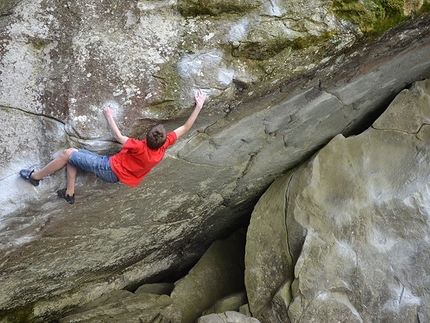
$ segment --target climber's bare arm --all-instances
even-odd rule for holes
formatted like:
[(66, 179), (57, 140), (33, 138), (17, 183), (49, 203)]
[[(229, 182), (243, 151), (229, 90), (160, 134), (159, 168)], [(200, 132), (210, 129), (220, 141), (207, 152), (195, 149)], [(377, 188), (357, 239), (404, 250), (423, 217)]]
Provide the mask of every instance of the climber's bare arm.
[(195, 97), (196, 105), (194, 110), (184, 125), (174, 130), (175, 134), (176, 133), (177, 137), (179, 137), (186, 133), (192, 126), (201, 110), (206, 99), (206, 95), (203, 91), (199, 90), (195, 95)]
[(112, 130), (117, 141), (123, 145), (129, 138), (126, 136), (122, 135), (115, 122), (113, 118), (113, 111), (107, 107), (106, 106), (103, 110), (103, 113), (109, 125)]

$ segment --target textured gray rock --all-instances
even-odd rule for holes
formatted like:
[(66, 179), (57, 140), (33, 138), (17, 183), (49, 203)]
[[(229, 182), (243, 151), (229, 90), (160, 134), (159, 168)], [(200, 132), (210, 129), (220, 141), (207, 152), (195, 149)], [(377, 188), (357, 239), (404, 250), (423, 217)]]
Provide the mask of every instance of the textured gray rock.
[(115, 291), (101, 297), (96, 301), (90, 303), (74, 311), (77, 313), (72, 313), (59, 321), (62, 323), (95, 322), (124, 323), (130, 323), (151, 322), (160, 317), (160, 311), (171, 304), (171, 300), (169, 296), (165, 295), (158, 295), (142, 293), (136, 294), (125, 291)]
[[(114, 291), (72, 311), (63, 317), (59, 322), (64, 323), (87, 322), (101, 321), (114, 323), (119, 322), (161, 322), (180, 323), (195, 322), (202, 315), (203, 311), (214, 305), (212, 309), (223, 312), (236, 309), (246, 303), (246, 295), (244, 291), (243, 275), (244, 269), (243, 265), (245, 236), (243, 232), (237, 232), (227, 239), (214, 242), (197, 263), (185, 276), (175, 283), (173, 291), (171, 289), (171, 284), (147, 284), (140, 287), (133, 293), (126, 291)], [(228, 293), (234, 293), (228, 297)]]
[[(254, 202), (274, 179), (310, 156), (338, 133), (348, 133), (408, 84), (430, 73), (428, 15), (415, 19), (371, 43), (361, 39), (358, 26), (336, 16), (328, 2), (310, 1), (301, 3), (244, 1), (241, 10), (228, 8), (203, 16), (199, 15), (200, 2), (181, 1), (181, 8), (192, 7), (185, 17), (178, 8), (176, 1), (2, 1), (0, 24), (1, 57), (0, 92), (0, 119), (3, 127), (0, 136), (0, 206), (0, 315), (6, 322), (18, 312), (23, 321), (55, 319), (61, 311), (86, 303), (114, 290), (131, 288), (159, 277), (166, 277), (191, 265), (215, 239), (236, 227), (250, 212)], [(87, 174), (78, 177), (77, 204), (72, 208), (56, 197), (54, 191), (64, 185), (64, 172), (47, 177), (38, 188), (29, 186), (18, 177), (19, 168), (40, 167), (67, 146), (84, 147), (94, 151), (112, 153), (118, 150), (101, 113), (102, 105), (110, 104), (120, 127), (129, 136), (141, 137), (150, 125), (162, 120), (170, 131), (188, 116), (193, 101), (192, 90), (203, 87), (209, 95), (209, 100), (193, 130), (173, 147), (163, 163), (148, 176), (139, 188), (132, 189), (119, 185), (108, 185)], [(218, 1), (208, 1), (206, 8), (217, 8)], [(270, 33), (276, 26), (280, 39)]]
[(257, 323), (261, 322), (258, 319), (246, 316), (246, 315), (237, 312), (229, 311), (228, 312), (217, 314), (213, 314), (207, 315), (202, 317), (197, 320), (197, 323)]
[[(263, 318), (267, 316), (266, 312), (272, 313), (272, 301), (275, 291), (287, 280), (292, 280), (294, 267), (293, 261), (290, 252), (287, 237), (287, 231), (285, 218), (286, 200), (286, 190), (291, 177), (286, 175), (275, 181), (264, 194), (256, 205), (252, 214), (247, 236), (245, 264), (245, 281), (248, 298), (253, 316)], [(287, 288), (287, 294), (291, 293)]]
[[(302, 252), (295, 268), (297, 283), (290, 311), (293, 321), (302, 322), (306, 316), (337, 316), (326, 308), (343, 307), (341, 316), (352, 321), (366, 321), (416, 322), (419, 312), (428, 320), (430, 315), (426, 293), (427, 257), (420, 251), (428, 248), (427, 236), (428, 228), (428, 197), (425, 193), (428, 185), (429, 139), (425, 116), (430, 112), (429, 97), (430, 81), (422, 81), (412, 88), (401, 93), (383, 116), (375, 122), (374, 127), (359, 136), (345, 139), (339, 135), (309, 163), (307, 169), (297, 178), (297, 182), (308, 183), (289, 197), (295, 201), (287, 211), (303, 226), (308, 230)], [(411, 120), (405, 123), (404, 114), (411, 110), (416, 111)], [(309, 199), (306, 207), (302, 204), (303, 198)], [(331, 166), (336, 159), (336, 167)], [(307, 299), (309, 306), (304, 305)]]
[(160, 295), (167, 294), (165, 295), (170, 295), (174, 287), (174, 284), (168, 283), (155, 283), (153, 284), (147, 284), (140, 286), (139, 287), (135, 292), (137, 294), (142, 293), (146, 293)]
[(206, 315), (217, 313), (221, 313), (229, 311), (236, 311), (240, 312), (241, 307), (247, 304), (247, 296), (245, 291), (244, 290), (239, 292), (229, 295), (217, 301), (212, 307), (208, 309), (203, 312), (203, 316)]
[[(293, 172), (276, 181), (259, 202), (253, 214), (248, 235), (249, 242), (259, 237), (265, 253), (259, 256), (260, 250), (253, 245), (247, 245), (247, 256), (250, 260), (260, 257), (269, 263), (247, 261), (247, 277), (246, 283), (251, 312), (265, 322), (311, 322), (318, 321), (365, 322), (421, 322), (430, 320), (430, 310), (427, 297), (429, 260), (424, 251), (428, 249), (429, 213), (430, 198), (427, 193), (429, 179), (428, 166), (430, 162), (429, 146), (430, 136), (428, 122), (430, 115), (430, 80), (416, 82), (409, 90), (402, 91), (370, 129), (359, 135), (346, 138), (341, 135), (337, 136), (310, 160)], [(278, 268), (287, 268), (292, 265), (284, 255), (289, 251), (293, 255), (294, 272), (285, 269), (279, 275), (277, 287), (272, 280), (276, 275), (264, 275), (271, 268), (269, 264), (274, 263), (273, 271)], [(280, 198), (272, 200), (279, 205), (270, 207), (285, 211), (272, 213), (261, 207), (273, 193), (285, 196), (286, 202)], [(287, 232), (263, 224), (283, 222)], [(261, 301), (254, 296), (255, 285), (263, 286)], [(289, 248), (271, 250), (265, 246), (284, 246), (287, 240)], [(279, 292), (286, 288), (281, 294), (292, 293), (291, 297), (278, 298)], [(281, 283), (283, 277), (285, 282), (292, 281), (291, 285)], [(264, 304), (270, 310), (260, 311)], [(287, 319), (278, 319), (288, 314)]]
[(236, 293), (244, 290), (243, 274), (245, 269), (244, 264), (245, 234), (240, 230), (224, 241), (215, 241), (208, 250), (194, 267), (190, 271), (185, 277), (175, 283), (175, 288), (171, 295), (173, 301), (172, 310), (172, 315), (177, 322), (194, 322), (201, 316), (204, 311), (212, 306), (219, 300), (233, 293)]

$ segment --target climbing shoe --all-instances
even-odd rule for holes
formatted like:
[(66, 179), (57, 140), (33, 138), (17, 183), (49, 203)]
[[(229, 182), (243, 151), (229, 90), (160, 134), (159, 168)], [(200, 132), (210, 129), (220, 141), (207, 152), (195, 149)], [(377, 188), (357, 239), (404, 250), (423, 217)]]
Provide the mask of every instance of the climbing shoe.
[(40, 180), (35, 180), (37, 179), (32, 178), (31, 174), (35, 171), (33, 170), (22, 169), (20, 172), (20, 176), (31, 183), (32, 185), (37, 186), (39, 185)]
[(66, 194), (66, 188), (62, 189), (57, 191), (58, 197), (63, 198), (70, 204), (74, 204), (75, 202), (75, 197), (74, 193), (71, 197), (69, 194)]

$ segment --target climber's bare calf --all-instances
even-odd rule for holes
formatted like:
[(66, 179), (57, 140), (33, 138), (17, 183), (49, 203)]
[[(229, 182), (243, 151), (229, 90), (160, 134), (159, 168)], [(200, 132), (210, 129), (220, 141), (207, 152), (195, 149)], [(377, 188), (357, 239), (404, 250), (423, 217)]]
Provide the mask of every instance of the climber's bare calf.
[[(74, 148), (68, 148), (62, 152), (59, 156), (54, 159), (43, 168), (39, 171), (29, 170), (21, 170), (21, 176), (29, 180), (33, 185), (37, 186), (42, 178), (47, 175), (61, 169), (67, 165), (67, 187), (63, 194), (66, 196), (62, 196), (70, 203), (70, 201), (74, 196), (74, 189), (77, 171), (77, 168), (69, 163), (69, 159), (72, 153), (79, 150)], [(65, 198), (69, 195), (69, 199)]]

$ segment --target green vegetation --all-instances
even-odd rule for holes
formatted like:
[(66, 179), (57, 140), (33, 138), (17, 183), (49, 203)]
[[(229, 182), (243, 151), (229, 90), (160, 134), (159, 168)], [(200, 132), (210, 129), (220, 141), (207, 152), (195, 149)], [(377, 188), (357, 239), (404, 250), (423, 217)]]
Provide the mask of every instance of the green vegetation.
[(206, 15), (215, 16), (219, 15), (223, 13), (240, 13), (248, 11), (255, 9), (258, 5), (258, 3), (256, 4), (251, 1), (244, 1), (238, 2), (235, 0), (218, 1), (206, 0), (178, 0), (178, 8), (181, 14), (186, 17), (191, 16)]
[(49, 41), (40, 39), (32, 39), (31, 44), (35, 50), (40, 51), (44, 49), (49, 43)]
[(301, 37), (293, 41), (291, 45), (292, 49), (297, 50), (303, 49), (319, 43), (322, 43), (329, 39), (333, 38), (333, 32), (329, 31), (325, 31), (318, 36), (310, 36), (305, 38)]
[(392, 27), (409, 18), (404, 13), (404, 0), (366, 0), (362, 2), (358, 0), (335, 0), (333, 3), (335, 15), (343, 19), (348, 20), (359, 26), (362, 32), (366, 34), (380, 34)]
[(419, 15), (422, 14), (426, 12), (430, 12), (430, 1), (424, 1), (424, 3), (420, 10), (416, 13)]
[(18, 308), (9, 313), (0, 312), (0, 316), (3, 320), (5, 322), (21, 323), (25, 323), (29, 322), (29, 318), (31, 315), (33, 311), (33, 305), (28, 305), (30, 306)]

